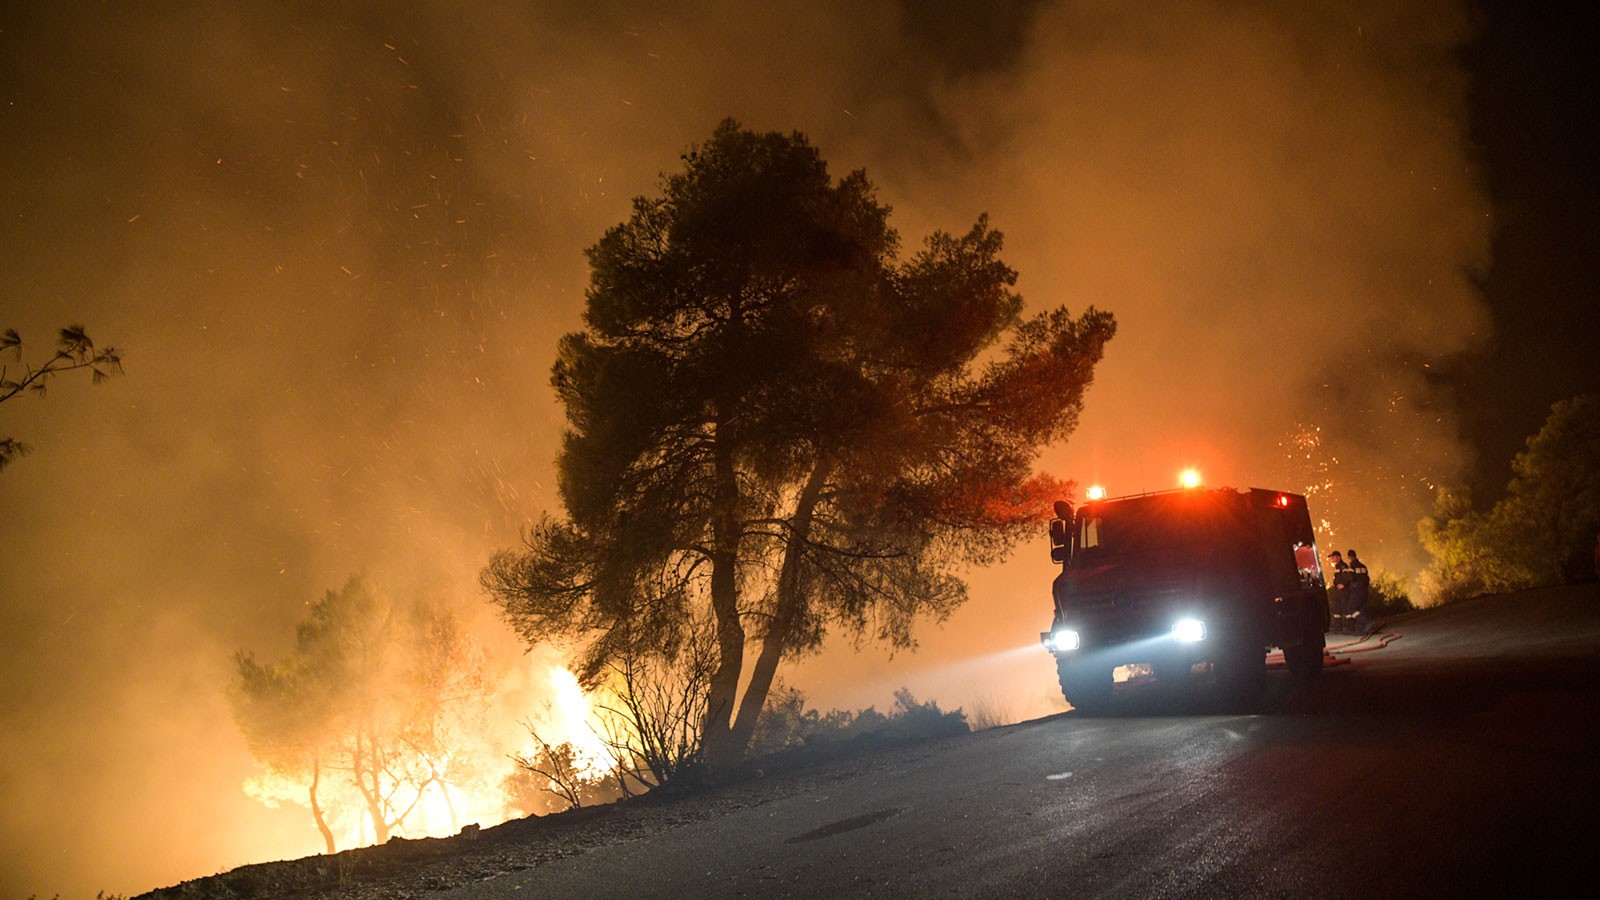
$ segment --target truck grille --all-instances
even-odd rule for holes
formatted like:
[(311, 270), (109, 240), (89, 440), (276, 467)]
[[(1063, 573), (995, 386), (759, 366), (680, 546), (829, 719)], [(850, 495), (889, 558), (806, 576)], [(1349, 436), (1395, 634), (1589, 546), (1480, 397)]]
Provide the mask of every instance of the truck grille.
[(1171, 617), (1184, 598), (1184, 593), (1175, 586), (1156, 590), (1103, 592), (1076, 596), (1069, 601), (1066, 610), (1071, 620), (1082, 632), (1087, 643), (1099, 645), (1122, 642), (1165, 634), (1171, 627)]

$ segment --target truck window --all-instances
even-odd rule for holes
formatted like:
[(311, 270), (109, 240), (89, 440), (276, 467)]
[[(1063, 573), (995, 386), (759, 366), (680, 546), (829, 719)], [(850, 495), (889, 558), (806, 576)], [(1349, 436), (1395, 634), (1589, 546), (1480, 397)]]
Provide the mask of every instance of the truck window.
[(1301, 543), (1296, 545), (1294, 549), (1295, 559), (1302, 588), (1324, 587), (1320, 563), (1315, 546), (1309, 544)]
[(1192, 546), (1209, 540), (1219, 525), (1207, 513), (1209, 508), (1197, 509), (1171, 502), (1171, 498), (1159, 497), (1149, 501), (1124, 501), (1097, 508), (1093, 515), (1079, 514), (1077, 552), (1088, 552), (1091, 556), (1135, 554)]
[(1096, 549), (1100, 543), (1100, 517), (1079, 517), (1078, 550)]

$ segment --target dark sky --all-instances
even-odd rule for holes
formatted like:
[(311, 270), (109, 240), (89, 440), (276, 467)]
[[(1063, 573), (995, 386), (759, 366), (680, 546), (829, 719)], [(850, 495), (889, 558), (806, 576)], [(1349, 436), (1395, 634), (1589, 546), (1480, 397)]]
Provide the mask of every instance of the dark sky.
[(1484, 12), (1485, 28), (1465, 55), (1472, 72), (1472, 136), (1494, 206), (1496, 223), (1492, 265), (1481, 286), (1493, 312), (1495, 332), (1489, 348), (1463, 365), (1459, 383), (1465, 425), (1479, 454), (1474, 476), (1481, 501), (1500, 495), (1510, 475), (1509, 460), (1541, 424), (1552, 403), (1578, 393), (1600, 391), (1600, 195), (1600, 72), (1596, 71), (1594, 48), (1599, 37), (1591, 10), (1582, 5), (1493, 2)]
[[(1414, 530), (1437, 485), (1474, 481), (1485, 497), (1504, 487), (1510, 457), (1559, 398), (1597, 389), (1595, 107), (1589, 16), (1510, 3), (1228, 0), (1163, 4), (835, 0), (795, 6), (730, 0), (419, 3), (292, 2), (7, 4), (0, 19), (0, 327), (17, 327), (36, 353), (69, 321), (124, 349), (128, 374), (98, 388), (63, 378), (46, 397), (0, 406), (0, 432), (35, 448), (0, 476), (0, 631), (0, 895), (132, 892), (275, 854), (315, 853), (319, 841), (300, 810), (269, 811), (240, 788), (253, 768), (223, 699), (234, 650), (282, 654), (309, 602), (358, 571), (393, 593), (427, 594), (454, 603), (523, 680), (503, 697), (511, 724), (550, 683), (551, 651), (520, 658), (476, 590), (477, 570), (540, 512), (557, 511), (551, 471), (563, 420), (547, 385), (557, 337), (579, 326), (588, 247), (722, 118), (810, 136), (837, 174), (866, 167), (909, 248), (934, 229), (963, 231), (983, 212), (1003, 232), (1029, 308), (1101, 306), (1120, 320), (1076, 436), (1043, 454), (1041, 469), (1120, 493), (1169, 487), (1179, 467), (1198, 464), (1212, 483), (1306, 489), (1327, 543), (1356, 544), (1371, 565), (1410, 579), (1423, 565)], [(885, 705), (902, 684), (949, 707), (983, 702), (1015, 718), (1058, 704), (1048, 658), (1033, 642), (1049, 618), (1046, 550), (1034, 544), (993, 570), (972, 573), (973, 601), (909, 655), (838, 647), (785, 675), (822, 705)]]

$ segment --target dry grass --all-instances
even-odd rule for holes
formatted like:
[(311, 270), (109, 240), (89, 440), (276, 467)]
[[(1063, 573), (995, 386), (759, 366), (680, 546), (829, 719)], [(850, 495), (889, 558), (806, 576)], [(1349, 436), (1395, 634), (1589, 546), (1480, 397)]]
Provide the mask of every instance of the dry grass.
[(1009, 705), (987, 693), (978, 694), (964, 707), (968, 725), (973, 732), (980, 731), (1015, 723), (1016, 719)]

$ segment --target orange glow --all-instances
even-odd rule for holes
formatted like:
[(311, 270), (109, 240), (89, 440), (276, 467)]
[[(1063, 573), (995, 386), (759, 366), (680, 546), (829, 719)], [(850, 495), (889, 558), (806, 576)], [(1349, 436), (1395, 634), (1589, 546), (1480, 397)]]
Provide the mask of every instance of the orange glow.
[(555, 743), (570, 743), (574, 747), (580, 772), (598, 780), (617, 766), (617, 760), (611, 749), (596, 729), (596, 710), (590, 699), (582, 690), (575, 675), (564, 667), (557, 666), (551, 668), (551, 684), (555, 691), (554, 704), (549, 724), (554, 731)]
[[(464, 627), (508, 684), (453, 729), (406, 836), (444, 832), (451, 814), (491, 827), (532, 717), (554, 743), (593, 736), (561, 703), (547, 667), (568, 645), (527, 647), (478, 584), (493, 551), (521, 548), (523, 527), (565, 513), (556, 461), (568, 420), (550, 380), (562, 335), (581, 328), (591, 247), (723, 120), (810, 137), (832, 181), (864, 169), (902, 237), (897, 260), (911, 263), (934, 227), (961, 235), (984, 209), (1007, 238), (992, 262), (1016, 271), (1022, 318), (1100, 303), (1122, 322), (1069, 433), (1052, 437), (1032, 466), (1080, 483), (1009, 500), (980, 485), (940, 522), (999, 521), (1040, 545), (1052, 499), (1088, 500), (1088, 473), (1117, 482), (1119, 497), (1180, 487), (1159, 479), (1172, 460), (1206, 461), (1222, 483), (1294, 490), (1292, 509), (1309, 503), (1319, 546), (1371, 547), (1369, 563), (1412, 579), (1431, 563), (1415, 534), (1435, 495), (1413, 478), (1453, 482), (1468, 465), (1467, 424), (1496, 421), (1488, 407), (1459, 409), (1435, 374), (1488, 347), (1492, 312), (1473, 277), (1495, 247), (1491, 199), (1461, 120), (1460, 7), (1329, 4), (1326, 17), (1264, 2), (1227, 15), (1196, 7), (1177, 16), (1129, 5), (1112, 17), (1057, 4), (1003, 5), (973, 29), (960, 4), (922, 4), (890, 41), (861, 41), (885, 18), (882, 4), (820, 4), (800, 23), (763, 4), (730, 5), (727, 17), (666, 16), (627, 40), (588, 40), (591, 24), (554, 3), (505, 5), (491, 26), (469, 6), (402, 41), (388, 9), (357, 16), (331, 5), (318, 41), (186, 5), (145, 26), (160, 40), (116, 41), (132, 16), (74, 17), (71, 5), (40, 4), (2, 67), (18, 69), (7, 113), (29, 139), (0, 142), (6, 169), (30, 173), (9, 195), (26, 201), (94, 176), (98, 209), (58, 207), (46, 222), (9, 217), (8, 275), (29, 286), (0, 318), (45, 353), (54, 328), (74, 322), (131, 353), (128, 374), (98, 387), (73, 379), (35, 403), (5, 405), (7, 433), (36, 449), (0, 474), (0, 693), (9, 703), (0, 755), (5, 780), (0, 897), (128, 895), (251, 862), (320, 852), (305, 782), (238, 787), (255, 765), (227, 700), (235, 652), (287, 653), (308, 604), (351, 572), (472, 611)], [(993, 565), (952, 567), (971, 597), (946, 620), (918, 619), (911, 653), (834, 628), (818, 654), (786, 660), (778, 673), (817, 709), (886, 709), (900, 686), (949, 710), (984, 698), (1020, 721), (1065, 709), (1049, 657), (1033, 640), (1052, 618), (1048, 553), (1026, 544)], [(359, 840), (361, 801), (344, 772), (324, 772), (319, 791), (343, 849)], [(916, 357), (873, 362), (884, 380), (929, 363), (967, 330), (930, 325)], [(916, 328), (885, 302), (817, 328)], [(996, 369), (1004, 350), (974, 362), (973, 377), (1041, 381)], [(1006, 133), (975, 154), (949, 135)], [(142, 83), (201, 85), (151, 102)], [(749, 73), (738, 103), (726, 102), (725, 72)], [(218, 47), (250, 68), (216, 79)], [(527, 53), (517, 44), (537, 32), (561, 52)], [(761, 89), (805, 76), (814, 91)], [(673, 79), (648, 74), (671, 58), (684, 64)], [(584, 78), (563, 80), (580, 45)], [(109, 148), (85, 169), (81, 146)], [(864, 66), (906, 76), (859, 79)], [(919, 428), (912, 408), (883, 410)]]
[(1193, 468), (1187, 468), (1180, 473), (1179, 480), (1182, 487), (1186, 489), (1191, 489), (1199, 487), (1202, 482), (1201, 476), (1198, 470)]
[[(553, 812), (561, 807), (519, 811), (509, 805), (503, 782), (518, 770), (507, 751), (502, 722), (484, 729), (485, 722), (462, 719), (444, 730), (450, 738), (448, 749), (437, 758), (396, 747), (390, 761), (396, 770), (377, 774), (379, 789), (395, 803), (389, 833), (409, 838), (450, 836), (471, 822), (487, 828), (523, 812)], [(583, 691), (572, 671), (556, 664), (535, 681), (548, 690), (542, 711), (523, 720), (516, 730), (534, 728), (552, 746), (571, 744), (575, 772), (582, 778), (599, 782), (616, 767), (617, 759), (604, 739), (596, 700)], [(373, 844), (376, 840), (369, 810), (348, 771), (333, 764), (325, 769), (317, 789), (317, 800), (339, 851)], [(288, 774), (262, 770), (245, 779), (243, 792), (270, 809), (293, 804), (310, 810), (308, 784), (301, 773)], [(523, 757), (536, 757), (541, 749), (529, 740), (520, 747)]]

